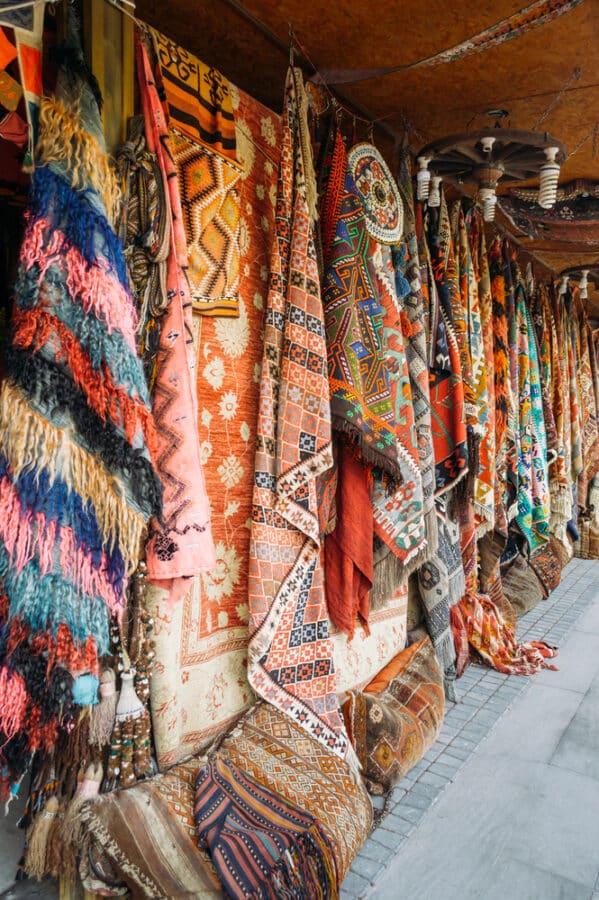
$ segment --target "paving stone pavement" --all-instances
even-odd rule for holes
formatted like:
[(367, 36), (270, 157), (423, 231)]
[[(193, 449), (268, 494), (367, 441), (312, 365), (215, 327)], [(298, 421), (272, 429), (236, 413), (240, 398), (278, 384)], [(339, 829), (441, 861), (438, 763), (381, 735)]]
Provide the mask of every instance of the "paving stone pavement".
[[(561, 583), (553, 593), (519, 621), (518, 638), (542, 640), (563, 647), (557, 659), (560, 672), (544, 671), (533, 677), (509, 676), (472, 664), (456, 684), (460, 702), (449, 705), (438, 740), (414, 769), (397, 785), (387, 803), (385, 815), (364, 844), (342, 885), (341, 900), (394, 900), (401, 896), (422, 896), (429, 900), (488, 900), (510, 896), (510, 900), (599, 900), (599, 561), (572, 560), (564, 570)], [(568, 867), (568, 858), (557, 864), (553, 845), (560, 840), (560, 810), (578, 789), (591, 805), (587, 817), (596, 844), (574, 854), (578, 864)], [(524, 791), (537, 783), (540, 797), (554, 793), (554, 806), (547, 799), (540, 822), (528, 821), (517, 834), (521, 798), (516, 787)], [(497, 802), (496, 816), (516, 828), (515, 847), (510, 848), (510, 835), (492, 832), (497, 827), (493, 808), (484, 808), (484, 796), (492, 807)], [(563, 783), (572, 772), (595, 777), (588, 785)], [(505, 733), (490, 734), (507, 711)], [(431, 871), (435, 857), (444, 860), (446, 871)], [(442, 796), (445, 808), (435, 817), (434, 808)], [(452, 817), (452, 797), (462, 818)], [(376, 807), (382, 811), (384, 798), (372, 798)], [(588, 609), (580, 631), (574, 626)], [(505, 786), (500, 784), (502, 765), (506, 770)], [(482, 752), (484, 758), (477, 771), (475, 762)], [(485, 785), (491, 778), (493, 787), (485, 794)], [(524, 808), (533, 808), (535, 796)], [(553, 827), (555, 837), (544, 833)], [(577, 811), (569, 810), (574, 822)]]

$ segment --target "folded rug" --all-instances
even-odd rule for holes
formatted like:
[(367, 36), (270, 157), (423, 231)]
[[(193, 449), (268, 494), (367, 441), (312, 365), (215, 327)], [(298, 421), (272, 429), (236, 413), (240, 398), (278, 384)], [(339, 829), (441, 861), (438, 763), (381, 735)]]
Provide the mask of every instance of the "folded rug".
[(314, 817), (269, 790), (224, 759), (216, 759), (200, 769), (196, 777), (194, 818), (198, 831), (199, 844), (208, 850), (224, 889), (229, 897), (256, 900), (322, 900), (338, 897), (335, 858), (328, 836)]
[(293, 806), (297, 806), (317, 819), (328, 835), (334, 851), (339, 884), (347, 872), (366, 837), (372, 824), (372, 806), (366, 790), (345, 761), (325, 747), (321, 742), (312, 738), (287, 715), (269, 704), (260, 702), (250, 710), (236, 729), (227, 735), (218, 752), (221, 756)]

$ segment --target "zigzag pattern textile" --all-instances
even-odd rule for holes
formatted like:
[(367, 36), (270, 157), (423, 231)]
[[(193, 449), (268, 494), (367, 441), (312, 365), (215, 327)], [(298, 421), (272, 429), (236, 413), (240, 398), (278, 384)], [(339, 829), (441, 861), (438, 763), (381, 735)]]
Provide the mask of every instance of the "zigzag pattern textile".
[(45, 100), (40, 113), (40, 136), (15, 293), (12, 343), (7, 354), (7, 376), (0, 393), (0, 755), (3, 799), (23, 774), (35, 752), (51, 752), (59, 736), (68, 732), (76, 721), (83, 684), (93, 686), (87, 703), (97, 702), (99, 658), (109, 650), (109, 618), (123, 614), (129, 575), (135, 570), (148, 519), (161, 513), (161, 486), (154, 468), (156, 438), (142, 366), (136, 354), (136, 317), (128, 286), (122, 250), (111, 223), (118, 191), (102, 147), (89, 132), (99, 126), (98, 107), (80, 105), (95, 114), (90, 123), (57, 100)]
[(306, 108), (300, 71), (290, 69), (286, 81), (274, 244), (270, 269), (270, 282), (265, 314), (264, 349), (261, 373), (249, 579), (250, 637), (248, 679), (258, 694), (281, 709), (334, 752), (346, 757), (350, 749), (339, 708), (321, 565), (321, 539), (317, 498), (317, 478), (332, 467), (330, 403), (324, 323), (312, 220), (307, 199), (311, 160), (303, 156), (301, 111)]
[(162, 91), (166, 98), (165, 113), (169, 125), (170, 141), (177, 171), (189, 263), (188, 273), (194, 309), (202, 315), (225, 317), (239, 315), (239, 228), (240, 220), (239, 181), (242, 169), (237, 157), (235, 122), (229, 81), (217, 70), (210, 68), (188, 51), (182, 48), (152, 28), (152, 33), (159, 69)]

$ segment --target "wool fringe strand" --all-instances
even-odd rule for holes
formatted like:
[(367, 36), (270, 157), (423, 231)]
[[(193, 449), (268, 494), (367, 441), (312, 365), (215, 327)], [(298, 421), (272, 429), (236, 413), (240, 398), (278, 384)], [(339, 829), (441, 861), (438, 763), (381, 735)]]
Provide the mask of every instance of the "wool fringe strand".
[(36, 146), (36, 156), (38, 163), (49, 165), (54, 164), (67, 167), (74, 189), (85, 190), (90, 184), (103, 200), (110, 223), (114, 225), (120, 209), (121, 201), (121, 193), (116, 176), (109, 163), (107, 155), (94, 136), (82, 129), (79, 123), (79, 111), (67, 109), (59, 100), (44, 97), (41, 104), (39, 122), (39, 136)]

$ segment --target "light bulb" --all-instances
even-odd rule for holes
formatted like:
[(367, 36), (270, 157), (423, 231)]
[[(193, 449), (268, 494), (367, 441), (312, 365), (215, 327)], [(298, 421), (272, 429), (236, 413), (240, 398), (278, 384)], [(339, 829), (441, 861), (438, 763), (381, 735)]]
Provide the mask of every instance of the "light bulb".
[(558, 296), (562, 296), (566, 294), (568, 287), (569, 275), (563, 275), (558, 291)]
[(418, 157), (418, 163), (420, 167), (416, 175), (417, 185), (417, 200), (422, 201), (427, 200), (429, 193), (429, 189), (431, 178), (431, 173), (428, 168), (428, 165), (430, 161), (430, 157)]
[(547, 160), (540, 169), (540, 177), (538, 201), (539, 206), (545, 209), (551, 208), (556, 202), (558, 182), (560, 171), (560, 167), (555, 158), (559, 151), (559, 147), (547, 147), (544, 152)]
[(440, 185), (442, 180), (440, 176), (434, 175), (431, 180), (430, 190), (428, 200), (428, 207), (439, 207), (441, 204), (441, 200)]
[(497, 202), (497, 198), (495, 191), (492, 187), (480, 187), (478, 194), (483, 207), (483, 217), (484, 221), (489, 222), (494, 221), (495, 215), (495, 207)]
[(581, 274), (581, 278), (579, 283), (580, 295), (581, 300), (588, 299), (588, 278), (589, 270), (583, 270)]
[(481, 139), (481, 144), (483, 152), (490, 153), (492, 149), (494, 143), (496, 139), (494, 136), (486, 136)]

